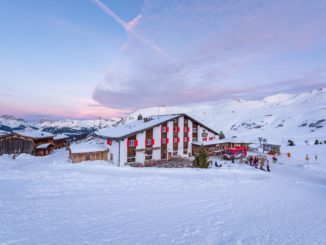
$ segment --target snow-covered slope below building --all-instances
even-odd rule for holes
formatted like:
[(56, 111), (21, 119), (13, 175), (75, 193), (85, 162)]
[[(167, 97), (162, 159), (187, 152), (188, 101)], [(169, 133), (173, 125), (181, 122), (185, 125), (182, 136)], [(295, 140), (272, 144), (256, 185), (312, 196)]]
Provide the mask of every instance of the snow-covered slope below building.
[(262, 100), (252, 100), (234, 99), (203, 103), (189, 104), (177, 106), (152, 107), (139, 110), (130, 115), (129, 119), (136, 119), (139, 114), (145, 116), (161, 114), (182, 113), (186, 113), (218, 131), (223, 131), (228, 138), (234, 136), (240, 138), (256, 139), (258, 137), (285, 139), (295, 137), (301, 137), (305, 139), (320, 137), (326, 137), (326, 88), (298, 94), (277, 94), (263, 98)]

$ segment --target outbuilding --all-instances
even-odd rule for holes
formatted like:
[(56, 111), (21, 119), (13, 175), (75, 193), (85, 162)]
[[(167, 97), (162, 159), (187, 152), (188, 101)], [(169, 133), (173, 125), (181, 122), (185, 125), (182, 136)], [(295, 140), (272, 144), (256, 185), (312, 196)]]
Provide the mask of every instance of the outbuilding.
[(80, 144), (78, 145), (72, 145), (69, 150), (70, 152), (70, 158), (73, 163), (77, 163), (85, 161), (92, 161), (99, 160), (108, 161), (108, 148), (102, 145), (92, 144)]

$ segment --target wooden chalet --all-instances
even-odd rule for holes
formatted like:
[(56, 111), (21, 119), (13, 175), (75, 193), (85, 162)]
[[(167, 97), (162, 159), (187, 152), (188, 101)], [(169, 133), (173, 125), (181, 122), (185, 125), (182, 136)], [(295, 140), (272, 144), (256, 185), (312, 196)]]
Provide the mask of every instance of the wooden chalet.
[(63, 147), (68, 147), (70, 143), (69, 140), (69, 136), (62, 134), (60, 135), (58, 135), (54, 136), (53, 140), (54, 144), (54, 148), (56, 149), (65, 148)]
[(50, 154), (53, 150), (64, 146), (63, 140), (67, 142), (67, 139), (59, 139), (58, 141), (54, 140), (54, 135), (50, 133), (45, 132), (36, 130), (24, 130), (20, 131), (16, 131), (9, 133), (0, 135), (0, 155), (5, 154), (19, 154), (23, 153), (30, 154), (38, 156), (44, 156)]
[(73, 163), (77, 163), (85, 161), (89, 161), (102, 160), (107, 161), (108, 159), (108, 150), (105, 146), (101, 145), (82, 144), (80, 145), (76, 145), (70, 146), (69, 150), (70, 154), (69, 153), (70, 158)]

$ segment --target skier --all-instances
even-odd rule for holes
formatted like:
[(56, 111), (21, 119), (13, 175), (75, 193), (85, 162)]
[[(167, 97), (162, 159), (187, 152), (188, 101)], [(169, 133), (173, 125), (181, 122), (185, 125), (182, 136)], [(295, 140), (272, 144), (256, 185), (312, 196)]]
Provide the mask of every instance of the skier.
[(270, 172), (270, 167), (269, 160), (267, 158), (266, 161), (267, 171)]
[(235, 157), (233, 155), (231, 158), (232, 163), (234, 163)]
[(318, 155), (316, 153), (315, 155), (315, 161), (319, 160), (318, 159)]
[(254, 160), (252, 156), (250, 156), (249, 159), (250, 166), (252, 166), (253, 160)]

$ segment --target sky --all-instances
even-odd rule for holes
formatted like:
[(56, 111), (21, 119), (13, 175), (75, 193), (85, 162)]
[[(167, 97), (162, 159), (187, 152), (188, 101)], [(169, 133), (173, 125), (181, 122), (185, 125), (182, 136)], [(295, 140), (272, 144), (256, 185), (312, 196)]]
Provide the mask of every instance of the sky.
[(1, 0), (0, 5), (0, 114), (9, 114), (33, 120), (44, 119), (114, 117), (120, 117), (140, 108), (161, 105), (170, 105), (218, 100), (228, 98), (258, 99), (277, 92), (294, 93), (326, 87), (326, 0), (298, 0), (294, 1), (278, 0), (271, 1), (241, 0), (89, 0), (82, 1), (66, 0), (49, 1), (35, 0), (26, 1), (18, 0)]

